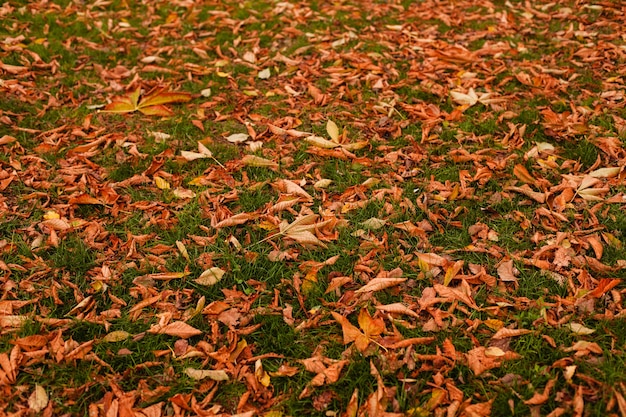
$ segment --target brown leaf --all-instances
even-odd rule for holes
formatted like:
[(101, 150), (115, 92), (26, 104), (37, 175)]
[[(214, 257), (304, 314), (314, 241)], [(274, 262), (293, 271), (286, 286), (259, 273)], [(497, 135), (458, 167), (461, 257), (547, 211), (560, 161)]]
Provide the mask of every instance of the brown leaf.
[(355, 291), (356, 293), (373, 292), (379, 291), (388, 288), (399, 285), (407, 280), (407, 278), (390, 278), (378, 277), (380, 278), (375, 278), (369, 281), (367, 284)]
[(203, 332), (181, 321), (175, 321), (164, 326), (156, 325), (151, 327), (148, 331), (148, 333), (157, 334), (165, 334), (178, 337), (185, 339), (195, 336), (201, 335)]

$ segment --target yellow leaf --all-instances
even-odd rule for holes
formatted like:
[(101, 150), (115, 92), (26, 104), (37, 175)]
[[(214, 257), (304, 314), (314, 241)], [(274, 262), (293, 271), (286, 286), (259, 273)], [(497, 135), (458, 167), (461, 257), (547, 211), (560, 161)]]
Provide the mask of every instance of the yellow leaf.
[(191, 368), (185, 368), (185, 374), (191, 378), (197, 380), (201, 380), (207, 378), (216, 381), (227, 381), (229, 378), (227, 373), (223, 370), (202, 370)]
[(573, 322), (568, 325), (568, 326), (573, 333), (579, 335), (587, 335), (591, 334), (595, 332), (595, 330), (593, 329), (588, 328), (581, 324)]
[(187, 250), (183, 242), (177, 240), (175, 243), (181, 254), (188, 262), (190, 262), (190, 258)]
[(259, 167), (278, 168), (278, 164), (276, 162), (260, 157), (253, 155), (245, 155), (241, 160), (243, 164), (248, 166)]
[(112, 343), (121, 341), (126, 340), (129, 336), (130, 338), (130, 333), (127, 332), (122, 330), (117, 330), (119, 331), (114, 331), (107, 334), (102, 340), (106, 342)]
[(271, 381), (270, 375), (264, 370), (261, 359), (257, 359), (255, 363), (255, 376), (258, 382), (265, 387), (267, 387), (270, 385)]
[(43, 410), (48, 404), (49, 399), (48, 395), (43, 387), (39, 385), (35, 385), (35, 389), (28, 399), (28, 404), (30, 409), (37, 413)]
[(154, 176), (154, 180), (156, 185), (159, 189), (169, 189), (171, 188), (169, 182), (168, 182), (160, 177), (156, 176)]
[(215, 284), (220, 281), (225, 273), (225, 271), (218, 267), (211, 267), (204, 271), (195, 281), (198, 284), (207, 286), (211, 286)]
[(607, 168), (602, 168), (594, 170), (593, 172), (589, 173), (589, 176), (596, 178), (611, 178), (617, 176), (620, 172), (622, 168), (620, 167), (605, 167)]
[(328, 120), (326, 127), (327, 132), (334, 143), (339, 143), (339, 129), (335, 122), (331, 120)]
[(335, 142), (331, 141), (328, 140), (319, 136), (309, 136), (304, 139), (304, 140), (310, 144), (321, 148), (328, 149), (333, 149), (341, 146), (341, 145)]

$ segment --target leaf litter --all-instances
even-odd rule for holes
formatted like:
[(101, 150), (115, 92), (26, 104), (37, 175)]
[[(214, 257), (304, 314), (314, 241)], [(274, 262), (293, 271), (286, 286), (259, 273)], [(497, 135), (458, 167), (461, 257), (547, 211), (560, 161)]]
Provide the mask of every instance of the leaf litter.
[[(625, 415), (626, 389), (623, 380), (624, 260), (626, 126), (623, 21), (626, 11), (620, 3), (428, 2), (261, 2), (257, 5), (144, 2), (140, 4), (27, 2), (22, 6), (0, 5), (0, 93), (0, 177), (2, 298), (0, 302), (0, 384), (9, 400), (0, 402), (1, 413), (92, 416), (291, 415), (296, 410), (347, 416), (417, 415)], [(63, 380), (55, 375), (83, 371)]]

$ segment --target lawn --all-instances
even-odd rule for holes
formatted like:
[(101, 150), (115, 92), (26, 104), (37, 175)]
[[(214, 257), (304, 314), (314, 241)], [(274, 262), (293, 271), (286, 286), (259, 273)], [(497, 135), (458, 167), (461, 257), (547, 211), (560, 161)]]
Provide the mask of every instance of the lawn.
[(616, 2), (431, 1), (191, 1), (57, 1), (5, 1), (0, 13), (0, 415), (120, 417), (201, 416), (626, 416), (626, 41), (623, 30), (626, 5)]

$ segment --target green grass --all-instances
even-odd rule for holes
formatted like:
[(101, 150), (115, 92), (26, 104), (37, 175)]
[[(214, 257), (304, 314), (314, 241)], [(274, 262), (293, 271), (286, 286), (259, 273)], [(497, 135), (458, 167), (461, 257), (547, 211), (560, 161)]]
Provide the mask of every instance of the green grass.
[[(162, 402), (162, 415), (173, 414), (174, 401), (202, 401), (209, 394), (221, 413), (242, 413), (254, 408), (262, 415), (336, 415), (344, 412), (356, 387), (360, 408), (380, 388), (372, 364), (381, 375), (387, 397), (384, 411), (417, 416), (448, 414), (454, 386), (462, 395), (460, 415), (467, 405), (493, 401), (491, 415), (549, 414), (559, 407), (571, 415), (580, 389), (586, 416), (616, 414), (613, 393), (624, 377), (626, 328), (622, 319), (624, 282), (595, 298), (588, 296), (601, 282), (623, 276), (626, 224), (621, 177), (599, 178), (600, 199), (585, 201), (578, 193), (562, 207), (553, 204), (569, 186), (574, 193), (590, 169), (622, 166), (623, 145), (618, 118), (626, 116), (618, 101), (602, 96), (608, 79), (619, 90), (619, 60), (583, 60), (602, 42), (604, 54), (624, 44), (614, 33), (616, 11), (607, 3), (601, 11), (568, 3), (533, 7), (551, 19), (529, 18), (523, 2), (494, 1), (493, 10), (471, 4), (442, 2), (439, 16), (420, 2), (356, 4), (249, 2), (181, 5), (164, 2), (83, 4), (59, 0), (46, 7), (20, 0), (0, 9), (0, 63), (27, 67), (26, 72), (0, 69), (0, 135), (18, 139), (0, 146), (0, 187), (11, 178), (0, 194), (0, 273), (2, 280), (0, 355), (20, 345), (16, 379), (4, 385), (9, 401), (0, 406), (1, 414), (23, 413), (36, 384), (46, 389), (52, 415), (85, 415), (104, 408), (117, 395), (135, 395), (134, 411)], [(94, 108), (129, 90), (131, 84), (148, 90), (157, 85), (193, 94), (190, 103), (171, 105), (174, 117), (99, 113)], [(268, 124), (327, 137), (327, 120), (335, 121), (349, 142), (368, 141), (369, 146), (346, 153), (316, 148), (299, 137), (272, 133)], [(385, 332), (360, 353), (331, 313), (343, 314), (358, 329), (361, 308), (384, 322)], [(276, 229), (313, 212), (331, 224), (311, 230), (325, 246), (300, 244)], [(497, 348), (520, 355), (476, 376), (467, 356), (478, 347)], [(339, 360), (349, 360), (333, 381), (311, 386), (316, 373), (307, 371), (302, 361), (317, 355), (327, 367)], [(499, 103), (459, 108), (448, 93), (473, 89), (505, 98)], [(270, 211), (284, 196), (279, 182), (287, 178), (310, 194), (285, 210)], [(527, 186), (548, 196), (544, 204), (508, 187), (526, 184), (513, 171), (518, 163), (542, 181)], [(441, 285), (457, 260), (464, 266), (448, 285), (466, 293), (479, 308), (447, 296)], [(358, 292), (365, 284), (399, 269), (406, 281), (374, 292)], [(154, 334), (157, 324), (181, 321), (200, 331), (201, 335)], [(262, 147), (256, 150), (224, 140), (231, 133), (247, 132), (253, 128)], [(186, 368), (227, 371), (229, 381), (195, 380), (186, 373)], [(225, 271), (222, 279), (209, 287), (195, 280), (211, 266)], [(246, 223), (214, 229), (215, 222), (244, 212), (254, 216)], [(549, 397), (535, 410), (524, 402), (554, 380)], [(180, 151), (196, 151), (201, 141), (214, 157), (185, 162)], [(272, 160), (278, 168), (246, 166), (241, 159), (249, 154)], [(503, 282), (499, 265), (513, 259), (517, 282)], [(70, 199), (82, 194), (104, 199), (119, 196), (105, 204), (73, 204)], [(416, 314), (382, 313), (375, 308), (402, 302)], [(492, 338), (499, 326), (531, 332), (499, 340)], [(400, 340), (433, 336), (432, 343), (390, 348)], [(258, 357), (271, 379), (265, 388), (254, 374)], [(547, 125), (546, 108), (564, 118), (564, 126)], [(567, 324), (579, 322), (595, 332), (585, 335), (572, 333)], [(462, 60), (454, 45), (479, 53), (476, 59)], [(126, 339), (108, 343), (105, 338), (115, 330), (129, 333)], [(555, 146), (554, 154), (532, 152), (543, 141)], [(578, 341), (598, 344), (589, 352), (572, 350)], [(315, 85), (327, 98), (322, 105), (307, 91)], [(362, 225), (372, 217), (386, 222), (379, 228)], [(171, 189), (157, 188), (155, 175), (167, 180)], [(610, 150), (597, 138), (619, 138)], [(450, 390), (437, 404), (435, 386)], [(587, 132), (572, 130), (571, 120), (588, 126)], [(46, 338), (40, 347), (27, 345), (36, 335)], [(321, 178), (333, 181), (326, 189), (313, 188)], [(566, 366), (577, 366), (571, 381), (565, 379)], [(256, 77), (264, 67), (272, 70), (269, 80)], [(76, 152), (100, 138), (103, 142), (85, 152)], [(186, 188), (194, 192), (190, 199), (175, 196)], [(564, 6), (572, 9), (569, 17), (555, 16)], [(592, 245), (602, 245), (602, 257), (596, 260)], [(382, 102), (396, 107), (388, 114), (381, 113)], [(425, 264), (419, 256), (438, 258), (437, 264)], [(149, 279), (167, 274), (181, 273), (175, 279)], [(343, 278), (345, 282), (335, 290), (326, 290)], [(211, 87), (210, 98), (198, 93)], [(237, 407), (248, 392), (248, 404)], [(294, 375), (278, 375), (287, 367)]]

